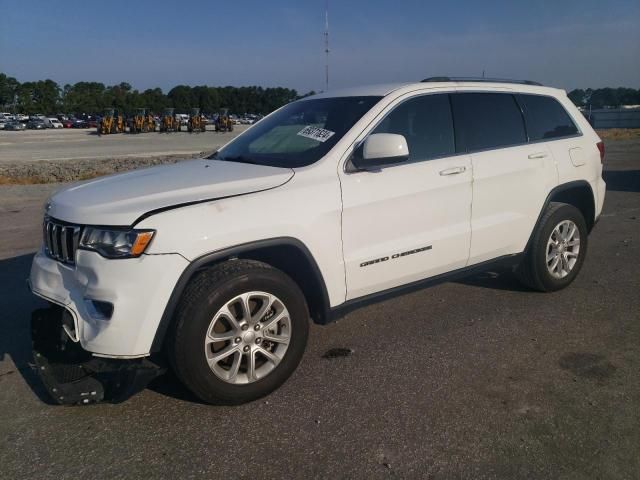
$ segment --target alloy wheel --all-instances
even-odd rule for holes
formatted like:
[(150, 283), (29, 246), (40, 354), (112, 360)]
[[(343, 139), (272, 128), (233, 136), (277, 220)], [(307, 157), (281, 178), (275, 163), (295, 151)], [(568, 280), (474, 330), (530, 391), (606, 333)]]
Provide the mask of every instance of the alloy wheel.
[(580, 234), (579, 229), (573, 221), (569, 220), (563, 220), (554, 227), (547, 243), (546, 256), (546, 263), (549, 273), (555, 278), (561, 279), (566, 277), (573, 269), (578, 259), (580, 250)]
[(208, 327), (204, 345), (206, 359), (211, 370), (219, 379), (232, 384), (245, 384), (252, 383), (263, 378), (272, 372), (281, 362), (288, 348), (292, 332), (290, 315), (284, 303), (277, 297), (269, 293), (258, 291), (250, 291), (237, 296), (227, 302), (213, 317)]

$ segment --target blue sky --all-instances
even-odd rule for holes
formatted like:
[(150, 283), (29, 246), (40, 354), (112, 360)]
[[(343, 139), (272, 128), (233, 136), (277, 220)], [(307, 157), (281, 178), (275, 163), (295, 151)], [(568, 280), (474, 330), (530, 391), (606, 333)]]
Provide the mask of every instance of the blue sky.
[[(303, 92), (324, 88), (324, 0), (212, 1), (71, 1), (0, 0), (0, 70), (23, 81), (50, 78), (62, 84), (85, 80), (111, 84), (126, 80), (139, 90), (158, 86), (166, 90), (177, 84), (287, 86)], [(432, 75), (481, 75), (483, 68), (488, 76), (532, 79), (563, 88), (617, 86), (640, 87), (640, 0), (490, 1), (345, 1), (330, 0), (331, 57), (330, 62), (330, 88), (376, 83), (417, 80)]]

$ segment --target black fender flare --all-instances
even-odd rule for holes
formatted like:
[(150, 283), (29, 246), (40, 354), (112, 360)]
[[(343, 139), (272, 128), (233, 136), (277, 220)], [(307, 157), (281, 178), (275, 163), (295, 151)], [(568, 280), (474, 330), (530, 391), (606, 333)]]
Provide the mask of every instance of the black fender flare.
[(304, 243), (294, 237), (275, 237), (277, 238), (266, 239), (245, 243), (204, 254), (192, 261), (181, 274), (172, 292), (159, 323), (151, 347), (152, 354), (161, 350), (176, 308), (188, 283), (194, 274), (212, 264), (233, 259), (258, 250), (269, 248), (286, 246), (295, 248), (305, 256), (315, 280), (320, 287), (320, 300), (321, 304), (319, 310), (320, 317), (317, 323), (326, 323), (327, 313), (330, 309), (330, 303), (325, 281), (315, 259)]
[[(528, 252), (535, 233), (539, 226), (542, 218), (549, 205), (552, 201), (553, 197), (562, 192), (578, 187), (582, 188), (587, 187), (591, 194), (595, 208), (596, 200), (591, 185), (585, 180), (577, 180), (561, 184), (553, 188), (548, 194), (541, 208), (537, 219), (531, 232), (523, 253), (525, 254)], [(590, 220), (594, 225), (597, 219), (595, 218)]]

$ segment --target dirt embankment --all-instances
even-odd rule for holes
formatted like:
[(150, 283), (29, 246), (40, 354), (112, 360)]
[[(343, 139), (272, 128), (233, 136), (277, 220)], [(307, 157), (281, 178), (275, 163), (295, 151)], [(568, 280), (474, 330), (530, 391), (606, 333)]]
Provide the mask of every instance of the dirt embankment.
[(615, 128), (611, 129), (596, 130), (601, 139), (606, 140), (622, 140), (640, 138), (640, 129), (629, 129)]
[(0, 164), (0, 185), (7, 185), (61, 183), (85, 180), (105, 175), (158, 165), (171, 163), (206, 156), (212, 152), (202, 152), (198, 154), (167, 155), (136, 157), (126, 157), (94, 160), (96, 159), (85, 159), (58, 161), (16, 162)]

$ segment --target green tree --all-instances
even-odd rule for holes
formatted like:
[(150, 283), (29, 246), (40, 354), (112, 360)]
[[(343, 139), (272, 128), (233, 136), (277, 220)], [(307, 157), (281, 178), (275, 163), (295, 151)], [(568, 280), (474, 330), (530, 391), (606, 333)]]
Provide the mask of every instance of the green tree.
[(215, 113), (221, 108), (227, 108), (233, 113), (239, 114), (250, 113), (267, 114), (287, 103), (301, 98), (295, 90), (281, 87), (267, 88), (256, 86), (235, 87), (231, 86), (213, 87), (205, 85), (195, 86), (179, 85), (173, 88), (165, 95), (160, 88), (153, 88), (140, 92), (125, 82), (110, 86), (97, 82), (80, 82), (64, 85), (61, 89), (53, 80), (19, 83), (16, 79), (0, 73), (0, 105), (8, 109), (17, 97), (16, 109), (26, 113), (36, 113), (54, 114), (60, 112), (79, 114), (92, 114), (101, 113), (106, 108), (116, 108), (126, 114), (131, 114), (138, 108), (145, 107), (155, 113), (159, 113), (168, 106), (172, 106), (179, 112), (188, 112), (191, 108), (198, 107), (204, 113)]
[(105, 94), (106, 89), (104, 84), (97, 82), (79, 82), (71, 86), (67, 84), (63, 89), (63, 95), (62, 104), (65, 112), (77, 114), (88, 114), (102, 112), (105, 107), (110, 106), (109, 99)]
[(580, 107), (585, 105), (585, 101), (586, 95), (584, 90), (580, 89), (575, 89), (568, 93), (569, 100), (570, 99), (575, 105)]
[(179, 85), (169, 91), (167, 95), (169, 99), (171, 106), (177, 109), (179, 113), (188, 111), (190, 108), (197, 107), (197, 99), (193, 97), (193, 92), (191, 86)]
[(15, 108), (14, 102), (16, 101), (16, 98), (20, 84), (14, 77), (10, 77), (4, 74), (5, 73), (0, 73), (0, 106), (4, 110), (12, 110), (12, 108)]

